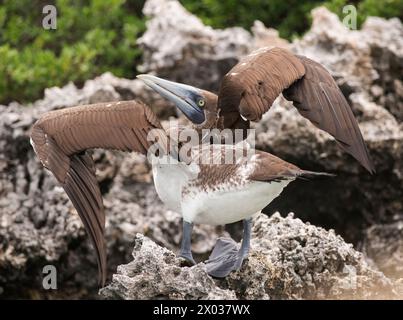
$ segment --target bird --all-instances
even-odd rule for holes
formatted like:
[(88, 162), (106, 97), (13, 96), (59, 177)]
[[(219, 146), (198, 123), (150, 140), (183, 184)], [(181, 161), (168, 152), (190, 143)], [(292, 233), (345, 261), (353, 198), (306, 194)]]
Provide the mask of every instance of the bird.
[[(244, 133), (250, 128), (250, 121), (259, 121), (281, 94), (295, 106), (301, 115), (309, 120), (317, 127), (333, 136), (337, 144), (372, 174), (375, 170), (357, 122), (346, 99), (329, 72), (324, 66), (304, 56), (297, 55), (285, 49), (274, 47), (255, 50), (243, 58), (222, 78), (218, 94), (188, 85), (145, 74), (136, 76), (148, 86), (173, 103), (190, 121), (190, 125), (164, 128), (151, 108), (139, 100), (122, 101), (84, 105), (51, 111), (43, 114), (31, 128), (31, 144), (43, 166), (52, 173), (68, 195), (83, 223), (96, 250), (100, 286), (105, 286), (107, 271), (107, 257), (105, 239), (105, 216), (100, 189), (96, 179), (96, 168), (89, 150), (99, 148), (141, 153), (150, 156), (154, 185), (159, 198), (170, 209), (181, 213), (183, 218), (183, 230), (179, 256), (190, 265), (196, 264), (191, 251), (191, 237), (194, 224), (223, 225), (243, 220), (243, 236), (240, 246), (232, 239), (219, 238), (209, 257), (205, 262), (207, 271), (211, 276), (220, 278), (241, 267), (250, 250), (252, 218), (278, 196), (289, 183), (300, 178), (304, 179), (319, 176), (332, 176), (331, 173), (304, 170), (269, 153), (253, 149), (246, 141), (243, 134), (240, 142), (226, 143), (221, 140), (216, 144), (203, 132), (230, 131), (240, 130)], [(195, 133), (199, 140), (182, 152), (186, 143), (172, 133), (176, 130), (179, 135), (188, 131)], [(229, 163), (223, 162), (223, 156), (240, 151), (241, 156)], [(206, 154), (210, 160), (202, 161)], [(209, 161), (218, 157), (219, 162)]]

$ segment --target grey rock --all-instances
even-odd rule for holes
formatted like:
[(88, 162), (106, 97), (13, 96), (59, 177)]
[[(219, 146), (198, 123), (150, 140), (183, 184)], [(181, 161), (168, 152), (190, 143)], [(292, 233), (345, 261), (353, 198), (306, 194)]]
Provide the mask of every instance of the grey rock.
[(380, 272), (370, 267), (364, 258), (363, 254), (355, 250), (352, 245), (347, 243), (332, 230), (327, 231), (322, 228), (304, 223), (290, 214), (284, 219), (277, 213), (269, 218), (264, 215), (259, 215), (254, 219), (253, 234), (253, 245), (254, 253), (241, 271), (233, 274), (225, 280), (229, 284), (229, 288), (239, 287), (247, 289), (241, 294), (241, 298), (254, 299), (268, 297), (275, 299), (366, 299), (394, 297), (393, 283)]
[(108, 299), (215, 299), (236, 299), (235, 294), (232, 290), (227, 290), (217, 287), (214, 281), (207, 273), (204, 264), (201, 263), (191, 267), (181, 266), (181, 260), (175, 256), (175, 254), (167, 249), (159, 246), (148, 238), (140, 234), (136, 234), (135, 243), (133, 254), (133, 261), (125, 265), (120, 265), (117, 269), (117, 273), (113, 275), (112, 283), (100, 290), (100, 295)]
[(302, 222), (291, 214), (284, 219), (277, 213), (270, 218), (262, 214), (257, 215), (253, 220), (252, 252), (240, 270), (232, 273), (223, 280), (214, 280), (206, 272), (205, 265), (200, 263), (192, 267), (182, 267), (179, 259), (170, 251), (157, 245), (149, 239), (141, 235), (136, 235), (136, 244), (133, 251), (133, 261), (125, 265), (120, 265), (110, 284), (100, 291), (101, 296), (110, 299), (154, 299), (158, 298), (183, 299), (197, 299), (201, 298), (212, 299), (285, 299), (357, 299), (396, 298), (396, 291), (391, 281), (381, 272), (368, 265), (363, 255), (354, 249), (332, 230), (328, 231)]
[(291, 44), (287, 40), (280, 37), (279, 32), (275, 29), (266, 27), (262, 21), (256, 20), (252, 26), (251, 30), (253, 37), (253, 43), (252, 47), (249, 47), (249, 51), (260, 48), (265, 47), (281, 47), (287, 49), (291, 49)]
[(372, 259), (375, 265), (390, 278), (395, 279), (403, 278), (403, 221), (398, 221), (398, 222), (387, 224), (379, 224), (371, 226), (365, 231), (362, 250), (368, 258)]
[(160, 76), (209, 90), (217, 90), (220, 79), (239, 59), (249, 51), (252, 38), (251, 34), (243, 29), (238, 27), (217, 30), (203, 24), (200, 19), (186, 11), (178, 1), (156, 0), (147, 0), (142, 13), (150, 19), (147, 23), (147, 30), (137, 43), (143, 50), (144, 62), (139, 68), (140, 72), (154, 73)]

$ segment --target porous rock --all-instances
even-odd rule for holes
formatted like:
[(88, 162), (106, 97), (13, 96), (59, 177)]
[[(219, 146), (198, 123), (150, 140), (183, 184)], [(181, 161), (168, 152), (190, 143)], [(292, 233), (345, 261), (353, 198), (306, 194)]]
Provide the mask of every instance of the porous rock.
[(365, 233), (362, 247), (362, 251), (370, 258), (376, 266), (390, 278), (395, 279), (403, 278), (403, 221), (397, 221), (397, 222), (386, 224), (376, 224), (368, 228)]
[(269, 218), (263, 214), (258, 215), (253, 219), (252, 251), (240, 270), (232, 273), (224, 279), (213, 279), (206, 272), (205, 265), (200, 263), (192, 267), (181, 267), (181, 263), (172, 252), (157, 245), (141, 235), (137, 235), (133, 255), (133, 261), (119, 267), (110, 284), (99, 292), (104, 298), (135, 299), (175, 298), (186, 299), (204, 298), (211, 299), (234, 298), (243, 299), (355, 299), (396, 298), (395, 288), (390, 280), (381, 272), (368, 265), (362, 253), (355, 250), (333, 231), (327, 231), (321, 228), (306, 224), (290, 215), (284, 219), (277, 213)]
[(125, 265), (120, 265), (117, 269), (117, 273), (113, 275), (112, 283), (99, 291), (103, 298), (138, 299), (235, 299), (235, 295), (234, 291), (222, 289), (217, 286), (212, 278), (208, 276), (204, 264), (200, 263), (191, 267), (181, 266), (182, 262), (173, 252), (156, 244), (148, 238), (138, 233), (135, 239), (135, 245), (133, 251), (133, 261)]
[(209, 90), (217, 90), (220, 79), (239, 59), (249, 51), (252, 40), (251, 34), (242, 28), (237, 27), (218, 30), (204, 25), (199, 18), (191, 14), (177, 1), (155, 0), (147, 0), (144, 6), (143, 12), (149, 19), (146, 32), (137, 42), (143, 50), (144, 62), (138, 69), (142, 72), (153, 72), (159, 76), (168, 78), (172, 80), (182, 82)]

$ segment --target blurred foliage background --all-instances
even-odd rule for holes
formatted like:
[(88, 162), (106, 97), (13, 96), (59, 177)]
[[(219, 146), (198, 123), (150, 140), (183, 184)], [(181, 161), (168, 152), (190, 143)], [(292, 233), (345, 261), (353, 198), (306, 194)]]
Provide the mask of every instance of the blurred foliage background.
[[(136, 66), (141, 58), (141, 52), (136, 46), (136, 39), (145, 31), (145, 20), (141, 12), (145, 0), (0, 0), (0, 103), (5, 104), (14, 100), (21, 102), (32, 101), (42, 96), (45, 88), (53, 86), (61, 86), (72, 80), (76, 85), (80, 85), (85, 81), (108, 70), (119, 77), (133, 78), (136, 73)], [(255, 20), (262, 20), (266, 26), (278, 29), (281, 36), (290, 39), (304, 33), (310, 26), (310, 10), (319, 5), (324, 5), (341, 17), (343, 5), (353, 4), (357, 7), (359, 25), (363, 22), (367, 16), (396, 17), (403, 18), (403, 0), (311, 0), (307, 1), (297, 0), (179, 0), (187, 9), (201, 18), (203, 22), (217, 28), (240, 26), (249, 29)], [(55, 5), (58, 13), (56, 30), (43, 30), (42, 25), (42, 8), (49, 3)]]

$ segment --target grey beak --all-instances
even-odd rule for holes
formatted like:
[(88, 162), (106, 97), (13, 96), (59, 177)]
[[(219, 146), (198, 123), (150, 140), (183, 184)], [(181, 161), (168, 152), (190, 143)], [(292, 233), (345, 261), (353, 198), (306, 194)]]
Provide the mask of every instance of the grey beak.
[(141, 79), (143, 82), (162, 96), (175, 104), (184, 114), (188, 119), (194, 123), (199, 124), (203, 123), (205, 119), (204, 111), (198, 106), (196, 102), (197, 98), (201, 96), (200, 91), (196, 88), (191, 86), (170, 81), (163, 79), (150, 75), (145, 74), (137, 75), (137, 78)]

